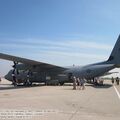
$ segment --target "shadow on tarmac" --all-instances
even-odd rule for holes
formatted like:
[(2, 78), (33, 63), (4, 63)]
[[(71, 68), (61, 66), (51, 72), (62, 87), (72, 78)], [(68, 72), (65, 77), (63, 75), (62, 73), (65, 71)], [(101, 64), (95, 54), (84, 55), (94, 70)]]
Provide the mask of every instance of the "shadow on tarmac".
[[(47, 86), (44, 84), (34, 84), (31, 86), (25, 86), (21, 85), (15, 86), (8, 84), (0, 84), (0, 90), (5, 90), (16, 89), (20, 89), (27, 88), (25, 89), (33, 87), (34, 89), (34, 87), (38, 87)], [(99, 89), (104, 89), (112, 87), (114, 85), (109, 84), (99, 85), (89, 84), (84, 85), (87, 87), (91, 86), (89, 87), (93, 87)], [(64, 84), (66, 85), (62, 85), (65, 86), (72, 86), (72, 84)], [(54, 85), (50, 85), (48, 86), (52, 86)], [(73, 90), (71, 89), (73, 88), (69, 89), (69, 90)]]
[[(17, 89), (21, 89), (25, 88), (28, 89), (26, 88), (37, 87), (41, 87), (46, 85), (40, 84), (34, 84), (31, 86), (25, 86), (21, 85), (15, 86), (9, 84), (0, 84), (0, 91), (1, 90), (8, 90)], [(1, 86), (2, 85), (2, 88)], [(4, 85), (5, 85), (5, 86), (4, 87)], [(7, 85), (7, 86), (6, 87), (6, 85)], [(9, 85), (9, 86), (8, 87), (8, 85)]]
[[(89, 83), (85, 84), (86, 88), (88, 86), (96, 88), (109, 88), (113, 86), (112, 84), (107, 84), (99, 85), (99, 84), (97, 85), (93, 84), (87, 84)], [(74, 86), (71, 84), (65, 84), (62, 86)]]
[(97, 85), (92, 84), (94, 85), (91, 84), (89, 84), (85, 86), (89, 86), (100, 89), (109, 88), (113, 86), (114, 85), (109, 84)]
[[(90, 84), (86, 84), (85, 87), (87, 88), (88, 87), (92, 87), (98, 89), (107, 89), (113, 86), (114, 85), (109, 84), (99, 85)], [(64, 85), (67, 86), (71, 86), (71, 88), (64, 88), (64, 90), (73, 90), (73, 89), (72, 85)]]

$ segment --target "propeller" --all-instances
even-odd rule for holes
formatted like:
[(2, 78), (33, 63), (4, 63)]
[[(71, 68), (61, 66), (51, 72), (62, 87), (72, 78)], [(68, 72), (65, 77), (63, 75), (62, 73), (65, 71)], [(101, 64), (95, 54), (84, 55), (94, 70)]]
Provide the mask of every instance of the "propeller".
[(16, 69), (16, 65), (19, 63), (15, 61), (12, 63), (15, 65), (11, 66), (15, 69)]
[(30, 71), (29, 69), (27, 74), (32, 76), (33, 74), (31, 70)]
[(16, 65), (19, 63), (15, 61), (13, 63), (15, 64), (11, 67), (15, 68), (13, 69), (13, 73), (15, 73), (15, 70), (18, 75), (19, 73), (19, 72), (17, 68), (16, 69)]

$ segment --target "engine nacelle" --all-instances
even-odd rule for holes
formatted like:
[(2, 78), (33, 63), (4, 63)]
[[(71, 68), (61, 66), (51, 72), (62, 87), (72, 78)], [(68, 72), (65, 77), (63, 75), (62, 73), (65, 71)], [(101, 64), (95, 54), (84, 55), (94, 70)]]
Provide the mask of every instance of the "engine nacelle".
[(16, 64), (16, 69), (19, 70), (28, 70), (32, 67), (31, 66), (23, 64)]

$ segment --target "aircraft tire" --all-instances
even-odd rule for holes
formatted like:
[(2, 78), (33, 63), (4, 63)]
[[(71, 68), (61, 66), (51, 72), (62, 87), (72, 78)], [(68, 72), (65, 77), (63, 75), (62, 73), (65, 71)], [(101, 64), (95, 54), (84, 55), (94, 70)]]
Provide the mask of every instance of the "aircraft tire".
[(64, 82), (59, 82), (60, 86), (63, 86), (64, 84)]

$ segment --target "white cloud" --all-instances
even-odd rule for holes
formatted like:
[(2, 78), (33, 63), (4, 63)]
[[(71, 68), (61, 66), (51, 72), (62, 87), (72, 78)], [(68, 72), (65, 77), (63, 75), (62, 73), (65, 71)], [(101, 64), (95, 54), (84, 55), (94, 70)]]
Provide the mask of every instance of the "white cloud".
[(94, 42), (82, 41), (71, 41), (70, 44), (77, 47), (84, 48), (90, 48), (104, 50), (112, 50), (110, 49), (114, 46), (102, 44)]
[(75, 39), (71, 40), (67, 40), (63, 41), (64, 40), (54, 41), (48, 40), (32, 39), (23, 40), (25, 39), (22, 40), (14, 43), (14, 41), (12, 41), (8, 43), (4, 43), (4, 42), (0, 44), (0, 47), (5, 48), (5, 47), (20, 48), (18, 47), (27, 48), (41, 48), (39, 47), (44, 48), (66, 48), (70, 49), (71, 48), (78, 48), (78, 49), (82, 48), (87, 49), (92, 48), (90, 49), (106, 50), (111, 50), (113, 46), (111, 45), (100, 43), (88, 41), (74, 40)]

